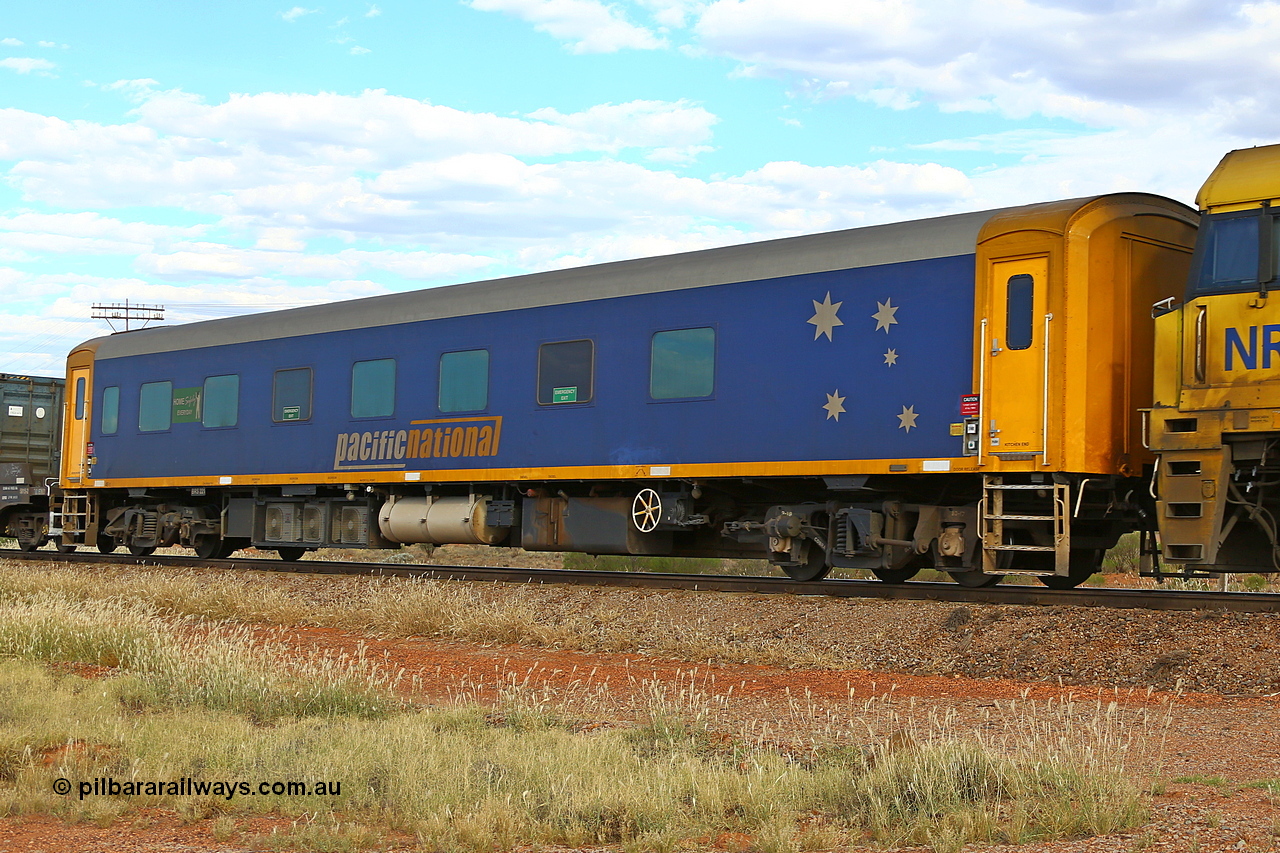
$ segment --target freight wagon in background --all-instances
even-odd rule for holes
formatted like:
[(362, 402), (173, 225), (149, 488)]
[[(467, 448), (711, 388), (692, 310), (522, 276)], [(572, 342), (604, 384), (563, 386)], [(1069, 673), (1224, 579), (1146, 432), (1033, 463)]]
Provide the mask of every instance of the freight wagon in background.
[(1143, 447), (1138, 410), (1152, 405), (1153, 303), (1182, 292), (1199, 215), (1175, 201), (1135, 192), (886, 225), (510, 278), (98, 338), (75, 348), (67, 363), (73, 392), (65, 444), (61, 541), (144, 552), (179, 543), (210, 556), (253, 544), (292, 560), (319, 546), (382, 547), (396, 543), (479, 543), (595, 553), (766, 558), (796, 579), (818, 578), (834, 567), (867, 569), (892, 582), (933, 566), (968, 584), (984, 586), (1014, 567), (1062, 587), (1084, 580), (1121, 533), (1150, 524), (1156, 510), (1148, 489), (1154, 456)]
[(49, 526), (50, 486), (57, 492), (57, 481), (60, 474), (61, 445), (65, 395), (64, 379), (0, 374), (0, 529), (32, 548), (46, 541)]

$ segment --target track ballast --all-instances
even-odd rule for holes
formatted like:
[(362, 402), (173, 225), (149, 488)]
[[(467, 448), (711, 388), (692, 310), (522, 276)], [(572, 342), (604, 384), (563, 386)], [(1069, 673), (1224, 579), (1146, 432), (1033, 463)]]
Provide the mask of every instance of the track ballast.
[(1121, 609), (1176, 610), (1222, 610), (1238, 612), (1280, 612), (1280, 594), (1103, 588), (1092, 587), (1061, 590), (1011, 584), (975, 589), (956, 584), (914, 581), (895, 585), (871, 580), (829, 580), (801, 583), (782, 577), (710, 575), (473, 566), (417, 565), (310, 560), (294, 562), (263, 558), (202, 559), (195, 556), (104, 554), (86, 550), (66, 553), (49, 550), (27, 551), (0, 548), (0, 558), (70, 563), (232, 569), (313, 574), (354, 575), (531, 584), (553, 584), (708, 591), (760, 594), (803, 595), (891, 600), (914, 600), (1042, 606), (1082, 606)]

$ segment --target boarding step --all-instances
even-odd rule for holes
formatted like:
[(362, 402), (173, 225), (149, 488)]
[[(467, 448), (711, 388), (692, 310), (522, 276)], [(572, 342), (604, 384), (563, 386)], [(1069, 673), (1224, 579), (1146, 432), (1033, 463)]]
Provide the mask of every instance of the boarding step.
[(1011, 484), (989, 483), (984, 486), (987, 490), (999, 490), (1003, 491), (1016, 490), (1045, 490), (1054, 489), (1055, 483), (1032, 484)]
[[(981, 524), (983, 571), (989, 574), (997, 574), (1008, 569), (1021, 570), (1023, 566), (1009, 566), (1010, 557), (1001, 556), (1017, 553), (1053, 554), (1054, 575), (1066, 575), (1069, 571), (1070, 537), (1070, 485), (1064, 482), (1026, 483), (1005, 483), (1002, 475), (984, 474), (983, 479), (983, 493), (978, 512)], [(1052, 541), (1052, 545), (1026, 544), (1027, 540)], [(1014, 528), (1006, 528), (1006, 522), (1014, 522)], [(1006, 500), (1012, 504), (1006, 508)]]

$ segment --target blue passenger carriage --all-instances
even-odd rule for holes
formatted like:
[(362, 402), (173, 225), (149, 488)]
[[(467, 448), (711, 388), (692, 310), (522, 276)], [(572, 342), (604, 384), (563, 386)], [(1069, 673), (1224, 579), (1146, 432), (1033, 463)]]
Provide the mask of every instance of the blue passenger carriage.
[[(1038, 525), (984, 507), (996, 494), (1014, 508), (1037, 496), (1061, 503), (1061, 485), (1093, 500), (1141, 473), (1145, 458), (1125, 423), (1092, 422), (1084, 394), (1141, 403), (1143, 374), (1127, 372), (1141, 340), (1090, 340), (1091, 312), (1126, 313), (1179, 284), (1161, 279), (1182, 264), (1196, 217), (1181, 205), (1152, 196), (1126, 195), (959, 215), (481, 282), (94, 339), (71, 352), (62, 539), (141, 551), (179, 542), (209, 556), (252, 544), (292, 559), (320, 546), (385, 547), (394, 543), (481, 543), (597, 553), (762, 556), (797, 578), (817, 578), (834, 566), (872, 569), (886, 579), (903, 579), (926, 564), (984, 583), (1022, 557), (1045, 575), (1069, 577), (1072, 550), (1091, 561), (1138, 513), (1087, 523), (1074, 549), (1053, 524)], [(1080, 345), (1123, 369), (1086, 382), (1066, 369)], [(1066, 435), (1079, 419), (1101, 435), (1088, 452), (1074, 452)], [(1104, 260), (1124, 272), (1091, 284), (1086, 272)], [(1136, 241), (1152, 249), (1116, 261)]]

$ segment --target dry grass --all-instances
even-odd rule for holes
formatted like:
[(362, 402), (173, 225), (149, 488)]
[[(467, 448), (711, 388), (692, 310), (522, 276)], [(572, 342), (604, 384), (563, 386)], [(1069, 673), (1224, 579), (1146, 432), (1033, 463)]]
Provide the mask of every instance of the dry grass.
[[(134, 574), (40, 573), (8, 568), (0, 577), (0, 814), (52, 813), (74, 821), (109, 823), (141, 806), (167, 806), (192, 819), (216, 818), (219, 835), (237, 837), (236, 817), (267, 813), (294, 817), (294, 827), (269, 837), (240, 839), (258, 847), (351, 850), (382, 846), (386, 838), (412, 838), (424, 850), (480, 851), (527, 845), (619, 845), (626, 850), (674, 850), (698, 838), (736, 832), (761, 851), (786, 851), (851, 844), (869, 837), (887, 845), (913, 843), (946, 853), (972, 841), (1014, 842), (1109, 832), (1143, 820), (1142, 800), (1125, 769), (1134, 750), (1149, 750), (1142, 726), (1105, 705), (1034, 707), (981, 735), (947, 717), (900, 718), (891, 698), (854, 699), (825, 711), (826, 727), (805, 747), (750, 725), (723, 726), (723, 698), (702, 692), (693, 681), (678, 688), (646, 683), (636, 725), (598, 723), (604, 687), (565, 697), (506, 683), (494, 708), (474, 701), (493, 686), (477, 684), (444, 707), (407, 707), (389, 693), (395, 678), (360, 659), (297, 660), (218, 620), (324, 614), (351, 619), (354, 602), (304, 603), (277, 589), (230, 580), (215, 590), (180, 572)], [(396, 596), (375, 582), (353, 611), (387, 626), (453, 630), (483, 607), (463, 588), (395, 583)], [(78, 783), (99, 779), (340, 782), (341, 793), (314, 797), (145, 794), (131, 797), (77, 797)], [(46, 664), (110, 666), (115, 673), (93, 681), (44, 669)], [(774, 730), (793, 730), (819, 710), (797, 699)], [(484, 632), (533, 631), (520, 615), (500, 612)], [(59, 776), (77, 785), (68, 797), (50, 790)], [(881, 719), (893, 735), (880, 739), (866, 724)]]
[(494, 595), (481, 584), (394, 578), (327, 579), (324, 584), (304, 588), (280, 583), (277, 576), (246, 572), (225, 572), (211, 585), (208, 571), (161, 568), (103, 568), (84, 570), (63, 566), (50, 569), (20, 562), (0, 562), (0, 601), (46, 591), (78, 601), (120, 601), (152, 608), (160, 615), (271, 625), (301, 625), (362, 631), (395, 636), (417, 636), (597, 651), (644, 651), (688, 659), (750, 660), (756, 663), (788, 666), (832, 664), (822, 649), (798, 648), (764, 638), (722, 637), (698, 624), (673, 624), (658, 637), (640, 637), (624, 626), (606, 602), (588, 612), (551, 614), (517, 595)]
[[(5, 759), (0, 814), (52, 813), (70, 820), (107, 822), (142, 806), (172, 807), (191, 818), (218, 818), (219, 834), (234, 838), (237, 816), (271, 813), (295, 817), (294, 827), (265, 838), (239, 839), (269, 849), (355, 850), (381, 846), (386, 837), (413, 838), (423, 850), (501, 850), (523, 845), (619, 845), (628, 850), (674, 850), (697, 838), (736, 832), (758, 849), (783, 851), (846, 845), (870, 837), (885, 845), (918, 844), (946, 853), (972, 841), (1019, 843), (1033, 839), (1083, 836), (1132, 826), (1145, 817), (1139, 792), (1122, 774), (1128, 736), (1106, 712), (1046, 716), (1044, 729), (1055, 736), (1007, 730), (997, 737), (977, 738), (942, 719), (921, 722), (880, 743), (858, 743), (856, 725), (844, 733), (853, 741), (800, 754), (749, 734), (717, 732), (706, 725), (713, 712), (692, 691), (670, 696), (655, 685), (642, 724), (632, 727), (585, 728), (569, 710), (512, 687), (494, 710), (468, 705), (399, 711), (386, 720), (344, 716), (280, 718), (265, 726), (238, 714), (197, 705), (139, 708), (120, 702), (116, 692), (72, 676), (52, 676), (27, 661), (0, 663), (0, 741)], [(91, 779), (259, 781), (290, 780), (341, 782), (339, 797), (213, 796), (58, 797), (49, 788), (58, 776), (78, 782)]]

